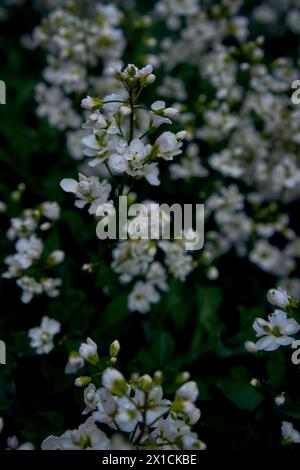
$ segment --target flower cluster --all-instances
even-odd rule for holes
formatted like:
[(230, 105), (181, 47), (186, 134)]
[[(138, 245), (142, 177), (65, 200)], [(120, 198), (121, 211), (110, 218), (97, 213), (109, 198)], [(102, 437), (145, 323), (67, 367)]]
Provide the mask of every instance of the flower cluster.
[(40, 237), (49, 231), (60, 216), (60, 208), (56, 202), (47, 201), (32, 209), (25, 209), (19, 217), (13, 217), (10, 221), (10, 226), (7, 232), (7, 239), (15, 242), (15, 253), (6, 257), (4, 261), (7, 266), (7, 270), (1, 276), (6, 279), (15, 279), (17, 284), (22, 290), (22, 295), (21, 299), (23, 303), (29, 303), (35, 295), (43, 293), (52, 298), (59, 296), (59, 289), (62, 283), (61, 279), (57, 277), (52, 277), (47, 274), (48, 271), (52, 272), (54, 267), (64, 261), (65, 253), (61, 250), (57, 249), (53, 251), (49, 250)]
[[(170, 131), (161, 132), (151, 145), (151, 136), (161, 125), (170, 125), (178, 114), (177, 108), (167, 107), (165, 101), (156, 101), (148, 108), (139, 104), (137, 100), (144, 88), (156, 81), (152, 66), (148, 65), (140, 69), (131, 64), (124, 69), (115, 71), (115, 79), (121, 83), (123, 90), (120, 94), (107, 95), (103, 99), (89, 96), (82, 100), (82, 108), (91, 111), (83, 127), (88, 133), (82, 140), (85, 156), (92, 158), (88, 164), (93, 168), (99, 165), (102, 171), (106, 169), (110, 182), (97, 176), (86, 177), (79, 173), (79, 181), (68, 178), (62, 179), (61, 186), (64, 191), (74, 193), (76, 198), (75, 205), (81, 209), (89, 203), (89, 213), (99, 217), (99, 209), (108, 210), (115, 204), (114, 196), (125, 195), (128, 200), (133, 199), (133, 193), (130, 192), (134, 182), (143, 178), (150, 184), (155, 186), (159, 184), (159, 161), (169, 161), (182, 153), (183, 140), (186, 136), (185, 130), (174, 133)], [(126, 284), (136, 280), (128, 299), (129, 310), (145, 313), (160, 299), (160, 291), (168, 291), (167, 271), (183, 282), (194, 267), (193, 257), (186, 252), (184, 240), (176, 240), (160, 241), (151, 239), (152, 236), (142, 237), (144, 230), (155, 229), (147, 209), (159, 205), (153, 202), (144, 201), (144, 213), (132, 218), (127, 229), (128, 239), (119, 241), (112, 252), (112, 268), (119, 276), (121, 282)], [(164, 223), (169, 222), (170, 216), (164, 212), (160, 212), (160, 218), (156, 223), (159, 234), (164, 230)], [(163, 253), (165, 266), (156, 259)]]
[[(107, 95), (103, 99), (88, 97), (82, 101), (83, 108), (93, 110), (83, 127), (91, 132), (81, 140), (84, 145), (84, 155), (93, 158), (89, 163), (93, 168), (99, 164), (105, 164), (113, 174), (125, 174), (137, 178), (144, 177), (151, 185), (159, 185), (158, 172), (158, 163), (159, 159), (170, 160), (181, 153), (182, 142), (186, 135), (184, 130), (175, 134), (169, 131), (164, 132), (159, 135), (152, 145), (145, 138), (160, 126), (164, 124), (172, 124), (172, 120), (177, 116), (178, 112), (175, 108), (167, 108), (165, 101), (155, 101), (148, 110), (148, 120), (145, 112), (148, 108), (142, 109), (142, 116), (138, 115), (141, 107), (136, 101), (144, 87), (152, 84), (155, 80), (152, 66), (148, 65), (141, 69), (129, 64), (124, 70), (115, 73), (116, 80), (122, 83), (125, 91), (121, 94), (113, 94)], [(135, 120), (140, 123), (142, 127), (135, 126)], [(140, 136), (136, 136), (139, 131)]]
[[(155, 372), (152, 377), (147, 374), (143, 375), (133, 374), (128, 382), (123, 375), (115, 366), (120, 348), (119, 342), (115, 341), (111, 344), (109, 358), (99, 358), (97, 344), (89, 338), (87, 342), (82, 344), (79, 350), (79, 356), (95, 371), (94, 375), (78, 377), (75, 382), (76, 386), (84, 387), (84, 400), (85, 404), (84, 415), (90, 415), (87, 419), (77, 430), (67, 431), (60, 437), (50, 436), (42, 443), (42, 450), (88, 450), (129, 449), (196, 450), (206, 449), (205, 445), (191, 428), (200, 418), (201, 414), (195, 403), (198, 396), (198, 387), (194, 381), (185, 381), (178, 389), (173, 400), (165, 398), (162, 386), (163, 376), (160, 371)], [(189, 378), (188, 373), (180, 375)], [(100, 379), (100, 385), (96, 385)]]
[[(73, 102), (73, 95), (92, 88), (95, 92), (111, 88), (111, 68), (119, 64), (125, 45), (123, 33), (119, 26), (122, 19), (122, 15), (115, 5), (111, 4), (88, 2), (83, 6), (75, 2), (73, 6), (69, 8), (60, 7), (53, 10), (40, 26), (35, 29), (31, 45), (43, 47), (47, 52), (47, 66), (44, 71), (44, 81), (37, 86), (36, 97), (38, 104), (37, 112), (39, 116), (46, 117), (52, 126), (62, 130), (78, 128), (80, 119)], [(99, 65), (101, 62), (103, 66), (103, 77), (93, 77), (87, 74), (89, 70)], [(77, 133), (70, 133), (68, 139), (74, 143)], [(85, 12), (83, 16), (82, 6)]]
[[(258, 318), (254, 321), (253, 326), (256, 336), (260, 339), (255, 343), (251, 341), (246, 341), (245, 348), (249, 353), (256, 353), (263, 350), (268, 352), (276, 350), (283, 346), (290, 346), (295, 349), (299, 346), (300, 341), (296, 340), (296, 336), (300, 330), (299, 303), (296, 298), (288, 294), (284, 288), (274, 288), (269, 290), (267, 296), (268, 301), (272, 306), (276, 307), (273, 313), (268, 316), (268, 321), (262, 318)], [(296, 430), (291, 422), (283, 421), (281, 426), (282, 440), (282, 445), (300, 443), (300, 433)], [(282, 407), (286, 401), (286, 393), (282, 391), (279, 395), (275, 396), (274, 401), (278, 407)], [(250, 381), (252, 386), (260, 388), (262, 386), (261, 381), (255, 378)], [(296, 350), (292, 357), (295, 355), (298, 363), (298, 351)]]
[[(299, 111), (290, 103), (290, 85), (298, 76), (297, 64), (290, 58), (277, 57), (267, 66), (264, 51), (264, 39), (259, 33), (274, 35), (274, 26), (280, 19), (281, 29), (284, 24), (296, 35), (300, 33), (296, 26), (299, 13), (298, 1), (273, 2), (267, 0), (259, 6), (253, 5), (251, 15), (245, 16), (245, 0), (221, 0), (218, 5), (210, 1), (202, 5), (196, 0), (173, 1), (159, 0), (149, 15), (140, 18), (136, 14), (133, 28), (141, 28), (149, 40), (144, 42), (151, 52), (144, 59), (157, 67), (164, 66), (165, 77), (158, 83), (156, 95), (176, 101), (170, 109), (163, 100), (155, 101), (149, 109), (150, 119), (145, 109), (136, 109), (133, 113), (124, 86), (131, 87), (134, 82), (141, 86), (153, 83), (154, 77), (149, 64), (139, 71), (133, 65), (119, 73), (116, 81), (112, 70), (121, 63), (125, 44), (122, 28), (127, 19), (113, 4), (90, 6), (78, 13), (76, 3), (72, 11), (62, 8), (53, 11), (43, 25), (36, 29), (35, 42), (47, 47), (49, 64), (45, 71), (45, 82), (37, 86), (38, 113), (59, 129), (67, 130), (66, 139), (69, 152), (75, 159), (82, 159), (82, 141), (85, 155), (92, 157), (91, 164), (104, 163), (96, 171), (107, 176), (108, 172), (146, 179), (151, 185), (159, 185), (158, 159), (169, 159), (181, 150), (182, 135), (165, 132), (151, 146), (139, 137), (176, 117), (186, 130), (189, 144), (180, 161), (169, 165), (170, 177), (196, 184), (199, 177), (206, 188), (200, 195), (208, 201), (221, 197), (224, 202), (210, 209), (208, 222), (213, 228), (206, 234), (207, 250), (200, 262), (209, 280), (212, 272), (216, 273), (218, 260), (233, 248), (238, 256), (246, 257), (260, 269), (278, 277), (282, 286), (294, 275), (299, 256), (299, 235), (289, 227), (292, 223), (288, 205), (299, 196)], [(75, 109), (73, 92), (106, 96), (102, 101), (89, 97), (83, 101), (84, 108), (93, 110), (82, 130), (78, 130), (80, 118)], [(209, 89), (204, 93), (195, 90), (177, 76), (177, 71), (182, 65), (194, 68), (193, 82), (207, 83)], [(241, 205), (237, 208), (227, 196), (228, 182), (241, 194)], [(166, 27), (159, 43), (151, 36), (151, 25), (162, 21)], [(131, 130), (124, 124), (133, 114), (140, 133), (127, 140)], [(93, 70), (99, 60), (103, 61), (103, 74), (95, 78)], [(294, 282), (300, 292), (300, 280), (295, 276)], [(279, 238), (282, 242), (279, 249), (274, 240)], [(205, 154), (199, 158), (201, 148), (205, 148)], [(102, 38), (98, 47), (97, 33)], [(132, 7), (126, 4), (126, 12)], [(250, 31), (257, 35), (252, 39)]]

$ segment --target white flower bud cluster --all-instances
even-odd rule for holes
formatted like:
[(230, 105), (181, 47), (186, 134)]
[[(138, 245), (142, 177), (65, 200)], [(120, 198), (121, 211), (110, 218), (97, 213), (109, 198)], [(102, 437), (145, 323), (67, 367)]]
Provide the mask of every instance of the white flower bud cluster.
[[(43, 442), (42, 449), (49, 450), (66, 450), (70, 449), (87, 450), (116, 449), (116, 432), (119, 437), (117, 447), (120, 450), (125, 448), (138, 449), (187, 450), (199, 450), (206, 449), (205, 445), (191, 427), (199, 421), (201, 413), (195, 404), (198, 396), (198, 388), (195, 382), (187, 381), (180, 386), (176, 392), (173, 400), (165, 398), (161, 384), (163, 379), (162, 373), (157, 371), (151, 376), (147, 374), (143, 375), (133, 374), (131, 380), (127, 381), (122, 373), (112, 365), (101, 369), (101, 360), (98, 355), (96, 343), (89, 338), (80, 348), (80, 355), (95, 367), (99, 367), (102, 373), (96, 373), (95, 377), (101, 375), (101, 386), (96, 386), (92, 376), (83, 376), (76, 379), (75, 384), (84, 388), (84, 396), (85, 408), (82, 414), (91, 416), (76, 431), (67, 431), (60, 437), (50, 436)], [(115, 358), (120, 348), (118, 341), (114, 341), (110, 347), (110, 354), (111, 360)]]

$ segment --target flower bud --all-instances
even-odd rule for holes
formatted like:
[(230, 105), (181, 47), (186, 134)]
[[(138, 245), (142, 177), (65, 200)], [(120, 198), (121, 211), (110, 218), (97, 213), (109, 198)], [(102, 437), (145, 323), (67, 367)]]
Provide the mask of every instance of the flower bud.
[(141, 389), (145, 392), (150, 392), (153, 387), (153, 381), (151, 377), (147, 374), (146, 374), (139, 378), (139, 384), (138, 384)]
[(256, 353), (257, 351), (256, 344), (254, 342), (250, 341), (246, 341), (244, 344), (244, 346), (247, 352), (252, 353)]
[(153, 375), (153, 378), (155, 385), (161, 385), (163, 381), (163, 376), (162, 371), (155, 371)]
[(75, 386), (80, 387), (86, 387), (91, 381), (91, 377), (87, 376), (81, 376), (77, 378), (76, 378), (75, 382)]
[(250, 386), (251, 385), (255, 388), (257, 388), (261, 386), (261, 382), (256, 378), (252, 378), (250, 382)]
[(50, 254), (47, 259), (47, 262), (49, 266), (54, 266), (59, 264), (63, 261), (65, 257), (65, 253), (61, 250), (56, 250), (51, 253)]
[(173, 119), (177, 117), (179, 113), (179, 111), (175, 108), (166, 108), (163, 113), (164, 116), (170, 119)]
[(50, 222), (44, 222), (44, 223), (40, 225), (40, 230), (44, 231), (48, 231), (51, 227), (51, 226)]
[(184, 140), (186, 138), (187, 134), (187, 132), (183, 130), (176, 133), (176, 139), (180, 141)]
[(176, 383), (181, 384), (182, 384), (188, 381), (189, 380), (191, 375), (190, 374), (188, 371), (184, 371), (182, 372), (178, 375), (176, 379)]
[(110, 346), (109, 353), (112, 358), (117, 357), (120, 350), (120, 344), (118, 340), (115, 340)]
[(82, 270), (89, 273), (92, 273), (94, 268), (94, 264), (92, 263), (84, 263), (82, 266)]
[(123, 105), (122, 105), (119, 110), (122, 115), (127, 116), (131, 114), (132, 112), (131, 108), (129, 106)]
[(103, 106), (103, 101), (99, 98), (93, 98), (89, 96), (88, 96), (82, 100), (81, 102), (81, 106), (84, 110), (85, 109), (95, 110)]
[(274, 401), (277, 406), (282, 406), (285, 402), (285, 392), (282, 392), (282, 393), (274, 398)]
[(150, 85), (154, 83), (156, 79), (156, 76), (153, 74), (151, 74), (147, 76), (144, 82), (145, 85)]

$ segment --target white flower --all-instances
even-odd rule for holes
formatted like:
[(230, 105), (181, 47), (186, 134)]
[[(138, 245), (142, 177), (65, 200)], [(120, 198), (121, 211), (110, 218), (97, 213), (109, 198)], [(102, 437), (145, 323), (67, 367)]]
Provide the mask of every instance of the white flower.
[(167, 291), (168, 290), (167, 277), (165, 269), (162, 264), (156, 261), (151, 264), (149, 269), (146, 275), (146, 279), (155, 287), (163, 291)]
[(178, 389), (176, 393), (176, 397), (185, 398), (183, 399), (189, 400), (189, 401), (194, 403), (197, 399), (199, 392), (196, 382), (190, 381), (184, 384)]
[(80, 356), (89, 362), (93, 363), (97, 363), (99, 360), (97, 348), (97, 344), (90, 338), (87, 338), (87, 342), (86, 343), (82, 343), (79, 349), (79, 352)]
[(163, 101), (156, 101), (151, 105), (150, 118), (150, 128), (157, 128), (162, 125), (165, 124), (172, 124), (172, 122), (169, 117), (166, 113), (166, 109), (165, 107), (166, 103)]
[(28, 335), (31, 341), (30, 343), (32, 348), (36, 349), (37, 354), (47, 354), (53, 350), (54, 346), (53, 339), (55, 335), (59, 333), (61, 328), (61, 324), (57, 321), (46, 316), (45, 315), (42, 319), (40, 327), (33, 328), (29, 330)]
[(174, 156), (178, 155), (182, 153), (181, 146), (182, 148), (182, 142), (178, 139), (174, 133), (168, 131), (161, 134), (156, 141), (154, 147), (157, 156), (162, 158), (166, 160), (172, 160)]
[(84, 366), (84, 359), (80, 356), (78, 352), (74, 351), (72, 351), (69, 356), (68, 361), (65, 368), (65, 373), (68, 374), (73, 374), (77, 373), (78, 370)]
[(117, 397), (113, 396), (109, 390), (105, 388), (101, 387), (98, 390), (98, 394), (97, 407), (98, 411), (92, 414), (97, 422), (104, 423), (111, 423), (111, 422), (117, 411), (117, 405), (118, 401)]
[(126, 433), (134, 431), (137, 425), (137, 423), (142, 421), (142, 416), (135, 403), (126, 396), (122, 396), (124, 397), (119, 398), (117, 402), (118, 408), (117, 413), (114, 418), (115, 422), (119, 429)]
[(63, 190), (67, 192), (74, 193), (76, 197), (75, 206), (79, 208), (83, 208), (88, 202), (90, 204), (89, 213), (91, 214), (95, 214), (98, 206), (102, 204), (107, 202), (111, 191), (111, 185), (105, 180), (101, 181), (101, 183), (97, 177), (86, 177), (79, 173), (79, 179), (78, 183), (75, 179), (67, 178), (62, 180), (60, 185)]
[(126, 152), (125, 153), (125, 157), (127, 161), (133, 162), (137, 161), (138, 162), (143, 161), (145, 158), (149, 153), (149, 148), (145, 146), (143, 142), (139, 139), (133, 139), (130, 143), (128, 148)]
[(116, 152), (111, 155), (108, 161), (110, 166), (112, 170), (119, 173), (126, 172), (132, 176), (143, 175), (143, 169), (144, 161), (149, 154), (152, 146), (145, 146), (140, 139), (133, 139), (129, 145), (124, 141), (120, 140), (116, 147)]
[(34, 235), (32, 235), (28, 238), (21, 238), (17, 241), (15, 246), (17, 251), (20, 255), (15, 255), (19, 260), (20, 265), (25, 269), (31, 266), (33, 261), (39, 259), (42, 253), (43, 249), (43, 242)]
[(175, 419), (169, 415), (166, 419), (160, 419), (157, 423), (155, 430), (151, 433), (150, 438), (155, 444), (159, 445), (161, 450), (173, 450), (180, 449), (189, 450), (202, 449), (206, 447), (198, 438), (197, 434), (193, 433), (190, 427), (181, 420)]
[(105, 96), (103, 100), (104, 103), (103, 108), (107, 114), (112, 118), (113, 114), (119, 111), (120, 107), (124, 105), (124, 100), (122, 95), (120, 94), (112, 93), (110, 94)]
[(281, 346), (286, 346), (292, 344), (294, 340), (294, 338), (290, 336), (297, 333), (300, 329), (300, 325), (293, 318), (288, 318), (286, 313), (281, 310), (275, 310), (274, 313), (268, 316), (268, 321), (261, 318), (256, 319), (252, 326), (256, 332), (257, 337), (260, 337), (256, 344), (257, 351), (258, 350), (272, 351), (277, 349)]
[(159, 294), (150, 282), (144, 283), (146, 282), (138, 281), (134, 286), (134, 287), (128, 298), (128, 308), (132, 311), (136, 311), (140, 313), (148, 313), (151, 307), (151, 304), (158, 302), (160, 298)]
[(85, 97), (87, 98), (82, 99), (81, 103), (81, 107), (84, 109), (94, 109), (102, 105), (102, 101), (98, 98), (93, 98), (89, 96)]
[(16, 282), (17, 285), (23, 290), (21, 300), (25, 304), (30, 302), (35, 294), (41, 294), (43, 290), (43, 286), (32, 277), (28, 276), (21, 276)]
[(85, 423), (79, 426), (78, 430), (66, 431), (61, 437), (50, 436), (44, 440), (41, 446), (42, 450), (105, 450), (109, 449), (110, 442), (105, 433), (99, 430), (95, 423), (93, 418), (89, 417)]
[(112, 368), (108, 368), (103, 372), (102, 379), (102, 383), (103, 387), (104, 387), (110, 391), (115, 395), (121, 397), (127, 392), (127, 388), (126, 381), (124, 377), (117, 369)]
[(22, 451), (30, 451), (35, 450), (33, 443), (29, 442), (26, 442), (22, 444), (20, 444), (18, 439), (16, 436), (12, 436), (7, 439), (7, 443), (8, 449)]
[(43, 242), (34, 235), (32, 235), (28, 238), (21, 238), (17, 241), (15, 246), (17, 253), (13, 255), (6, 257), (4, 261), (9, 267), (8, 272), (4, 273), (3, 277), (9, 278), (12, 277), (16, 277), (20, 275), (21, 271), (27, 269), (32, 266), (33, 263), (40, 258), (43, 251)]
[(282, 309), (285, 309), (289, 304), (289, 298), (287, 293), (286, 290), (279, 287), (280, 288), (274, 289), (270, 289), (267, 294), (267, 298), (270, 304), (274, 305)]
[(164, 251), (165, 255), (165, 264), (167, 265), (169, 272), (173, 274), (175, 278), (179, 279), (182, 281), (184, 281), (188, 275), (193, 269), (193, 257), (186, 252), (183, 240), (177, 240), (173, 242), (167, 240), (163, 240), (159, 242), (159, 247)]
[(60, 292), (58, 288), (62, 286), (62, 280), (59, 278), (43, 278), (41, 281), (41, 286), (45, 294), (52, 298), (59, 297), (57, 296), (61, 293)]
[(123, 155), (117, 154), (113, 154), (109, 159), (109, 166), (111, 169), (113, 171), (117, 173), (122, 173), (126, 172), (128, 168), (128, 164)]
[(283, 421), (282, 423), (281, 430), (282, 434), (283, 442), (287, 444), (290, 443), (300, 443), (300, 432), (296, 430), (293, 426), (293, 424), (289, 422)]
[(41, 207), (42, 213), (44, 216), (50, 220), (56, 220), (59, 218), (60, 214), (60, 209), (59, 205), (55, 202), (51, 202), (47, 201), (47, 202), (42, 203)]
[[(90, 129), (96, 131), (96, 136), (97, 134), (97, 130), (103, 129), (107, 128), (108, 124), (106, 120), (102, 114), (98, 111), (95, 111), (97, 112), (91, 114), (88, 118), (87, 122), (81, 126), (85, 129)], [(86, 138), (85, 141), (86, 143)]]
[(156, 163), (151, 163), (143, 166), (143, 175), (150, 185), (154, 186), (158, 186), (160, 183), (159, 177), (158, 179), (159, 173), (158, 164)]
[(97, 403), (99, 400), (99, 395), (97, 391), (96, 386), (92, 383), (91, 383), (85, 388), (84, 393), (84, 401), (86, 406), (83, 412), (83, 414), (87, 414), (96, 409), (97, 405)]
[[(151, 106), (152, 111), (156, 114), (163, 116), (170, 119), (174, 119), (179, 113), (179, 111), (175, 108), (166, 108), (166, 104), (164, 101), (160, 100), (159, 101), (155, 101)], [(170, 123), (170, 120), (169, 122), (166, 123)]]

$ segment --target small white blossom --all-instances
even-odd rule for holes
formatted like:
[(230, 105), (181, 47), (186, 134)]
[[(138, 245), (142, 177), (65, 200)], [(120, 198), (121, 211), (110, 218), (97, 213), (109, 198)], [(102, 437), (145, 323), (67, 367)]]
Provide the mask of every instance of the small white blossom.
[(285, 309), (289, 304), (289, 298), (287, 293), (285, 289), (280, 288), (276, 288), (278, 289), (271, 289), (268, 291), (267, 298), (270, 304), (274, 305), (282, 309)]
[(79, 369), (83, 367), (85, 363), (84, 359), (80, 356), (78, 352), (74, 351), (72, 351), (69, 356), (68, 361), (65, 368), (65, 373), (68, 374), (73, 374), (77, 373)]
[(178, 139), (174, 133), (168, 131), (161, 134), (156, 141), (154, 145), (156, 151), (156, 155), (166, 160), (172, 160), (174, 156), (178, 155), (182, 153), (181, 149), (182, 145), (181, 139)]
[(46, 316), (42, 318), (40, 327), (33, 328), (29, 330), (28, 335), (30, 339), (30, 343), (32, 348), (36, 349), (37, 354), (47, 354), (53, 350), (54, 346), (53, 340), (54, 336), (58, 334), (61, 328), (61, 324), (57, 321)]
[(152, 283), (139, 281), (134, 285), (134, 287), (128, 298), (128, 308), (132, 311), (136, 311), (140, 313), (148, 313), (151, 307), (151, 304), (159, 302), (160, 297), (159, 293), (155, 289)]
[(97, 177), (86, 177), (79, 173), (79, 181), (69, 178), (63, 179), (60, 184), (63, 190), (67, 192), (74, 193), (76, 197), (75, 206), (79, 208), (83, 208), (86, 204), (90, 204), (89, 211), (90, 214), (95, 214), (98, 206), (102, 204), (107, 202), (111, 191), (111, 186), (108, 182), (104, 181), (100, 182)]
[(290, 422), (283, 421), (282, 424), (281, 429), (283, 441), (285, 444), (296, 443), (300, 443), (300, 432), (296, 430)]
[(85, 423), (79, 426), (78, 430), (66, 431), (61, 437), (50, 436), (44, 440), (41, 446), (42, 450), (108, 450), (110, 442), (105, 433), (99, 430), (95, 423), (93, 418), (89, 417)]
[(275, 310), (274, 313), (268, 316), (268, 321), (261, 318), (256, 319), (252, 326), (256, 332), (256, 336), (260, 338), (257, 342), (256, 345), (257, 350), (273, 351), (277, 349), (281, 346), (291, 345), (295, 339), (291, 335), (296, 334), (300, 329), (300, 325), (293, 319), (288, 317), (286, 313), (281, 310)]
[(99, 359), (98, 356), (97, 345), (91, 338), (87, 338), (87, 339), (86, 343), (82, 343), (79, 349), (79, 353), (81, 357), (89, 362), (93, 363), (97, 363)]

